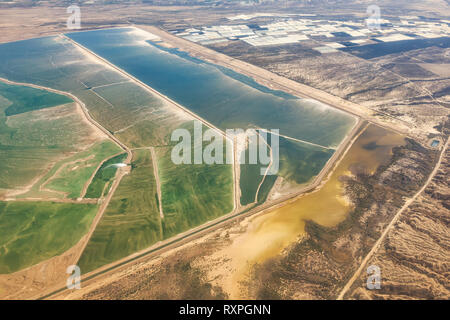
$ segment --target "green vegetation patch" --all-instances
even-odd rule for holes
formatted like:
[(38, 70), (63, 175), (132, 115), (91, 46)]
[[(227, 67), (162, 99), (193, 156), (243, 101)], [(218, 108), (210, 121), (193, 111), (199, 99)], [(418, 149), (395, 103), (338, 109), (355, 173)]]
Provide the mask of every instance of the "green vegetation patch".
[[(232, 165), (225, 164), (173, 164), (171, 157), (172, 146), (156, 148), (158, 156), (158, 165), (161, 184), (162, 202), (164, 215), (163, 224), (164, 235), (166, 238), (182, 232), (230, 212), (233, 210), (233, 174)], [(208, 144), (210, 142), (204, 142), (203, 151)], [(192, 147), (192, 158), (195, 153), (194, 147)], [(189, 128), (191, 124), (187, 124), (185, 128)], [(224, 163), (226, 155), (224, 151)], [(203, 131), (207, 128), (203, 126)]]
[(121, 149), (116, 144), (106, 139), (105, 141), (98, 143), (88, 150), (80, 153), (76, 155), (76, 160), (66, 160), (59, 169), (57, 173), (45, 185), (46, 188), (57, 191), (67, 193), (67, 197), (72, 198), (79, 198), (84, 187), (100, 164), (103, 160), (121, 151)]
[(97, 205), (91, 204), (60, 203), (50, 202), (0, 202), (0, 273), (11, 273), (33, 265), (62, 253), (74, 246), (88, 230), (97, 212)]
[[(256, 202), (261, 203), (265, 201), (278, 176), (288, 181), (298, 184), (302, 184), (310, 182), (312, 178), (318, 174), (335, 151), (334, 150), (326, 149), (287, 139), (279, 136), (279, 170), (277, 175), (270, 175), (266, 176), (262, 184), (263, 175), (261, 175), (261, 168), (266, 168), (266, 165), (256, 164), (248, 164), (248, 148), (245, 154), (246, 159), (245, 164), (240, 164), (240, 182), (241, 196), (240, 201), (242, 205), (246, 205), (255, 202), (255, 198), (259, 185), (261, 184), (257, 197)], [(270, 134), (265, 138), (270, 142)]]
[(233, 174), (231, 165), (191, 165), (187, 164), (175, 165), (171, 159), (172, 146), (156, 147), (158, 170), (161, 182), (162, 202), (164, 218), (160, 217), (156, 183), (153, 171), (153, 161), (150, 150), (146, 149), (134, 150), (133, 155), (131, 173), (123, 178), (114, 194), (108, 207), (80, 259), (78, 264), (84, 274), (90, 271), (123, 258), (163, 240), (210, 220), (232, 211), (233, 207)]
[(242, 205), (246, 205), (255, 202), (256, 193), (259, 185), (264, 177), (261, 173), (261, 168), (265, 167), (258, 164), (240, 164), (240, 185), (241, 195), (240, 202)]
[(125, 152), (108, 160), (104, 162), (97, 172), (88, 188), (86, 193), (85, 198), (100, 198), (103, 194), (103, 190), (105, 189), (105, 185), (114, 178), (117, 168), (114, 164), (121, 163), (126, 159), (127, 155)]
[(99, 116), (102, 120), (118, 138), (130, 147), (135, 148), (167, 144), (169, 140), (168, 135), (181, 121), (174, 117), (174, 114), (168, 114), (165, 110), (166, 103), (158, 97), (151, 94), (146, 90), (132, 82), (126, 82), (92, 89), (96, 94), (100, 96), (109, 103), (108, 112)]
[[(267, 165), (262, 165), (259, 163), (254, 164), (250, 164), (250, 151), (248, 145), (244, 153), (241, 155), (243, 162), (240, 166), (240, 186), (241, 194), (240, 201), (241, 205), (246, 205), (255, 202), (256, 198), (256, 194), (261, 183), (264, 177), (265, 170), (267, 167)], [(259, 136), (258, 139), (264, 139), (264, 136)], [(263, 170), (263, 174), (261, 174), (261, 170)]]
[(10, 116), (6, 116), (5, 112), (11, 105), (20, 104), (22, 99), (34, 99), (25, 95), (40, 94), (41, 90), (24, 90), (22, 98), (5, 94), (9, 99), (5, 98), (2, 94), (23, 87), (0, 83), (0, 189), (9, 190), (23, 187), (28, 185), (59, 161), (70, 156), (93, 143), (92, 130), (75, 110), (75, 104), (71, 103), (48, 109), (36, 110)]
[(9, 116), (24, 113), (30, 111), (52, 107), (73, 102), (73, 100), (64, 95), (58, 94), (44, 90), (25, 86), (13, 85), (9, 85), (0, 81), (0, 95), (1, 95), (13, 103), (4, 111), (6, 116)]
[(150, 150), (142, 149), (134, 152), (133, 156), (131, 173), (123, 178), (113, 196), (109, 205), (91, 238), (78, 263), (83, 273), (91, 271), (101, 266), (115, 261), (154, 244), (162, 238), (159, 210), (156, 201), (156, 187)]
[(161, 184), (162, 200), (164, 216), (163, 227), (165, 238), (187, 230), (232, 211), (233, 207), (233, 174), (231, 165), (184, 165), (186, 164), (176, 165), (171, 162), (170, 156), (170, 152), (161, 150), (158, 154), (163, 155), (159, 165)]
[(259, 190), (257, 200), (258, 203), (262, 203), (267, 200), (266, 199), (275, 183), (278, 176), (274, 175), (267, 175), (264, 180)]
[(325, 149), (290, 140), (280, 137), (279, 143), (280, 147), (279, 157), (280, 159), (279, 173), (278, 175), (290, 181), (300, 184), (306, 183), (319, 173), (333, 154), (335, 150)]

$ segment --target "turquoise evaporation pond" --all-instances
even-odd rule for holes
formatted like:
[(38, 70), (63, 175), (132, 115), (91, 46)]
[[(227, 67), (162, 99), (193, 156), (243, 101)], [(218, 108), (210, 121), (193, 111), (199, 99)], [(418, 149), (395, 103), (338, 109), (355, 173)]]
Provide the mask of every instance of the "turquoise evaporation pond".
[(195, 113), (221, 129), (258, 127), (266, 129), (280, 129), (280, 134), (326, 146), (337, 146), (355, 123), (355, 118), (341, 111), (307, 99), (300, 99), (280, 91), (276, 91), (260, 85), (250, 78), (226, 68), (202, 61), (176, 49), (167, 49), (149, 41), (144, 31), (133, 28), (115, 28), (65, 34), (70, 38), (178, 103), (188, 108)]

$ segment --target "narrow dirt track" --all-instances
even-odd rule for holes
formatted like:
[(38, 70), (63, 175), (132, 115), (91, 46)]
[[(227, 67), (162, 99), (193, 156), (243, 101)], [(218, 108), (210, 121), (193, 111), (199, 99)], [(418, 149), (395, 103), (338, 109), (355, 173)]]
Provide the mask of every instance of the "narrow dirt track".
[(159, 175), (158, 165), (156, 153), (154, 149), (154, 147), (149, 147), (149, 149), (151, 153), (154, 175), (156, 183), (158, 199), (159, 211), (161, 220), (165, 218), (164, 217), (162, 205), (162, 200), (161, 185)]
[(86, 194), (88, 188), (98, 171), (105, 162), (121, 154), (122, 153), (118, 153), (116, 154), (111, 156), (101, 161), (99, 165), (98, 165), (96, 169), (92, 174), (88, 181), (86, 182), (80, 195), (80, 198), (84, 198)]
[(271, 168), (273, 164), (273, 151), (271, 147), (267, 142), (268, 141), (264, 140), (260, 134), (261, 133), (257, 133), (258, 135), (258, 139), (262, 139), (269, 150), (270, 152), (270, 161), (265, 171), (262, 179), (257, 188), (257, 190), (255, 196), (254, 203), (257, 203), (258, 201), (258, 197), (260, 189), (264, 182), (268, 173)]
[(75, 264), (77, 264), (79, 260), (95, 230), (111, 200), (113, 196), (123, 177), (129, 173), (128, 167), (124, 168), (118, 168), (117, 173), (116, 171), (116, 176), (108, 193), (104, 200), (101, 204), (97, 214), (94, 219), (93, 223), (92, 223), (86, 238), (85, 242), (77, 255), (75, 260)]
[(335, 150), (337, 149), (333, 147), (325, 146), (314, 143), (299, 139), (288, 136), (282, 134), (270, 132), (268, 130), (260, 128), (257, 128), (257, 129), (267, 133), (270, 133), (287, 139), (290, 140), (305, 144), (317, 147), (322, 149), (329, 150)]

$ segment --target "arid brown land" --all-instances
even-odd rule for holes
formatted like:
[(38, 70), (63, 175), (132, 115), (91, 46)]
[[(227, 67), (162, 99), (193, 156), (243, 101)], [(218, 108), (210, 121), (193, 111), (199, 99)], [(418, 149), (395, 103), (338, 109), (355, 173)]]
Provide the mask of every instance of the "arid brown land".
[(380, 268), (381, 276), (381, 289), (369, 290), (366, 286), (367, 275), (364, 271), (346, 296), (347, 299), (443, 299), (448, 300), (450, 296), (450, 237), (448, 229), (450, 222), (450, 183), (448, 177), (450, 170), (450, 153), (448, 149), (443, 158), (442, 165), (430, 184), (421, 195), (401, 217), (387, 235), (380, 248), (366, 266), (375, 265)]

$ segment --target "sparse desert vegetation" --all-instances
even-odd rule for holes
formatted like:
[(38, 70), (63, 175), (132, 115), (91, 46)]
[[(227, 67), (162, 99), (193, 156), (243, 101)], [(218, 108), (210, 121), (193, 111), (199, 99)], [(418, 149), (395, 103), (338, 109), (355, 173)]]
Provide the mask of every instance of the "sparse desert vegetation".
[(100, 198), (108, 192), (108, 187), (111, 181), (114, 177), (117, 170), (117, 165), (122, 164), (126, 157), (126, 152), (121, 154), (113, 157), (104, 162), (101, 166), (97, 171), (86, 192), (85, 198)]
[(450, 155), (448, 150), (443, 157), (441, 168), (423, 194), (412, 204), (391, 229), (380, 248), (370, 260), (367, 265), (376, 265), (380, 267), (381, 275), (381, 290), (368, 290), (365, 285), (366, 280), (364, 273), (359, 277), (345, 297), (349, 299), (437, 299), (448, 300), (450, 296), (448, 273), (448, 266), (450, 262), (448, 242), (448, 221), (450, 212), (448, 195), (449, 185), (448, 175)]

